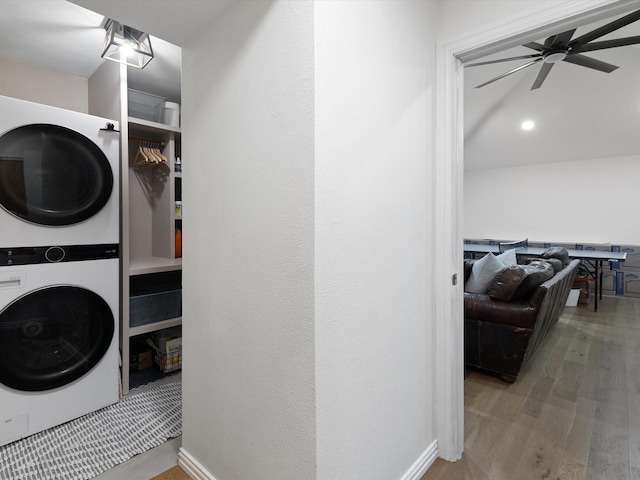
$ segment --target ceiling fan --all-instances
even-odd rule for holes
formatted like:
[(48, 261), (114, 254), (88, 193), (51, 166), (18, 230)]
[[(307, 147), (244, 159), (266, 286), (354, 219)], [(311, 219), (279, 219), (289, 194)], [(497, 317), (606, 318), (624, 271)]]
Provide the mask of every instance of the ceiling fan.
[(544, 81), (555, 63), (562, 61), (608, 73), (617, 70), (617, 66), (586, 56), (581, 54), (587, 52), (636, 44), (640, 44), (640, 36), (636, 36), (595, 42), (592, 41), (632, 23), (640, 19), (640, 9), (572, 40), (575, 29), (570, 30), (548, 37), (543, 44), (532, 42), (522, 45), (540, 53), (467, 64), (464, 67), (470, 67), (519, 60), (530, 59), (530, 61), (475, 87), (480, 88), (542, 61), (542, 66), (530, 90), (538, 89)]

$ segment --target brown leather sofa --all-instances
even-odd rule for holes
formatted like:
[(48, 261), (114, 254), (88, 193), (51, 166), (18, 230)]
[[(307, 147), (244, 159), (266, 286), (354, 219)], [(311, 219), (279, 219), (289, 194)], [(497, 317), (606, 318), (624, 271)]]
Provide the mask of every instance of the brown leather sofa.
[[(562, 265), (553, 276), (536, 287), (526, 297), (508, 301), (496, 300), (490, 296), (491, 290), (487, 293), (464, 293), (465, 339), (465, 361), (467, 365), (497, 375), (503, 380), (510, 383), (514, 382), (522, 368), (532, 356), (563, 311), (579, 264), (577, 259)], [(469, 279), (474, 260), (465, 260), (465, 283)]]

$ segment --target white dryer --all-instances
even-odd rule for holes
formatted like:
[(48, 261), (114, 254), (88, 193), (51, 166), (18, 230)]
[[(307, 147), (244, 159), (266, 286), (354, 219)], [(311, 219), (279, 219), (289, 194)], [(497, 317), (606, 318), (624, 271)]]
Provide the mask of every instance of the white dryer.
[(119, 242), (119, 143), (118, 123), (107, 119), (7, 97), (0, 96), (0, 247), (63, 245), (81, 245)]
[(118, 285), (119, 255), (117, 244), (64, 247), (26, 247), (14, 249), (0, 248), (0, 446), (68, 421), (116, 402), (119, 398), (119, 367), (118, 336), (119, 289)]

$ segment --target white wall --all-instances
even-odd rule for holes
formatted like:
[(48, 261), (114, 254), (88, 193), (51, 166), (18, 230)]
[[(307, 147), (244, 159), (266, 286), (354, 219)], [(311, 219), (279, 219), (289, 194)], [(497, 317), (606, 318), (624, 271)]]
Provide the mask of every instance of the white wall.
[(183, 285), (184, 297), (183, 448), (219, 480), (259, 478), (265, 480), (310, 479), (315, 477), (313, 265), (313, 4), (308, 2), (267, 2), (261, 0), (235, 2), (184, 50), (182, 119), (184, 228)]
[(8, 58), (0, 57), (0, 95), (17, 98), (34, 102), (86, 113), (88, 112), (88, 79), (54, 70), (21, 62)]
[(432, 320), (427, 311), (431, 304), (429, 274), (431, 156), (436, 7), (435, 3), (389, 0), (368, 2), (315, 2), (316, 154), (315, 179), (316, 185), (315, 296), (318, 479), (399, 479), (435, 440), (433, 423)]
[(183, 180), (184, 226), (183, 287), (184, 294), (183, 449), (218, 480), (298, 480), (315, 478), (315, 442), (313, 234), (314, 226), (313, 2), (246, 1), (232, 3), (208, 29), (183, 49)]
[(243, 479), (399, 479), (436, 442), (433, 425), (432, 320), (428, 315), (430, 301), (429, 266), (432, 102), (435, 2), (334, 2), (244, 1), (232, 4), (208, 30), (184, 48), (183, 146), (184, 170), (184, 290), (183, 450), (218, 480)]
[(640, 236), (640, 224), (634, 221), (638, 217), (639, 209), (635, 197), (637, 190), (637, 180), (640, 176), (640, 156), (596, 159), (507, 168), (465, 171), (464, 236), (468, 238), (494, 238), (511, 239), (528, 238), (532, 240), (557, 242), (606, 243), (638, 245)]

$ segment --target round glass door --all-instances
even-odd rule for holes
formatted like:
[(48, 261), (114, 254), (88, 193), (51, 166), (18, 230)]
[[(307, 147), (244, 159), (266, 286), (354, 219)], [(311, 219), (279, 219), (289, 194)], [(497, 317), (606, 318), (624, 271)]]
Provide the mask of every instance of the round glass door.
[(59, 387), (74, 381), (89, 371), (103, 358), (111, 343), (115, 329), (114, 317), (107, 303), (94, 292), (74, 286), (53, 286), (34, 291), (19, 298), (0, 312), (0, 383), (13, 389), (25, 391), (42, 391)]
[(108, 159), (96, 144), (81, 134), (65, 127), (46, 124), (32, 124), (13, 129), (0, 137), (0, 206), (16, 217), (32, 223), (50, 226), (63, 226), (81, 222), (91, 217), (101, 210), (109, 199), (112, 192), (114, 179)]

